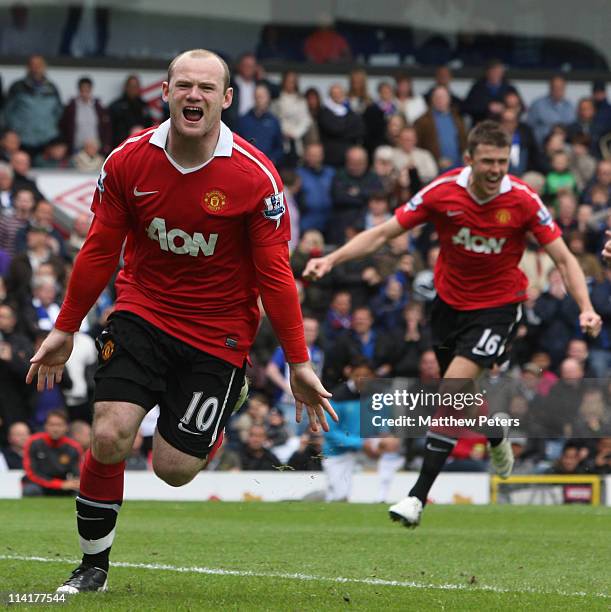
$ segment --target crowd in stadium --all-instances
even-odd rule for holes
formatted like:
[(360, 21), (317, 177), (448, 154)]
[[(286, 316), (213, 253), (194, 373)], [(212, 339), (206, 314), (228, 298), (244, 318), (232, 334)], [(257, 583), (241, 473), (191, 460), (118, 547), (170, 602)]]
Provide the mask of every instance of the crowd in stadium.
[[(594, 307), (605, 321), (599, 338), (587, 340), (579, 331), (577, 306), (567, 294), (560, 275), (535, 242), (529, 243), (521, 266), (531, 282), (513, 351), (510, 377), (493, 370), (482, 384), (495, 389), (496, 409), (521, 418), (521, 435), (514, 439), (515, 472), (611, 473), (611, 437), (596, 439), (608, 424), (611, 385), (603, 384), (611, 365), (611, 272), (599, 258), (607, 229), (611, 229), (611, 109), (604, 82), (593, 82), (591, 95), (574, 103), (565, 97), (565, 76), (552, 76), (547, 94), (526, 107), (519, 90), (506, 77), (502, 62), (491, 60), (464, 100), (455, 94), (448, 66), (437, 67), (433, 88), (417, 92), (408, 73), (381, 81), (373, 93), (362, 68), (351, 71), (347, 90), (338, 82), (325, 91), (313, 88), (301, 92), (297, 72), (286, 72), (279, 83), (267, 77), (252, 53), (237, 60), (233, 76), (234, 102), (223, 118), (232, 129), (262, 150), (280, 169), (292, 222), (291, 263), (302, 301), (306, 337), (312, 362), (331, 391), (365, 359), (377, 376), (433, 379), (439, 376), (426, 317), (434, 296), (433, 269), (438, 253), (435, 231), (428, 225), (409, 232), (372, 257), (340, 266), (317, 284), (300, 278), (307, 261), (339, 246), (356, 233), (386, 221), (395, 209), (444, 171), (461, 166), (468, 128), (484, 118), (497, 119), (512, 138), (510, 172), (526, 181), (545, 201), (585, 274)], [(155, 123), (134, 75), (126, 77), (122, 96), (105, 108), (95, 97), (94, 83), (87, 76), (79, 79), (75, 98), (62, 101), (55, 85), (47, 77), (44, 57), (30, 57), (25, 77), (11, 84), (3, 96), (0, 177), (0, 441), (0, 470), (27, 468), (29, 493), (78, 489), (78, 456), (88, 446), (93, 370), (97, 361), (96, 338), (113, 309), (114, 287), (109, 285), (75, 337), (75, 349), (60, 387), (39, 392), (24, 383), (31, 355), (55, 323), (75, 258), (92, 221), (88, 215), (77, 216), (69, 236), (60, 232), (54, 220), (54, 209), (30, 174), (31, 168), (72, 168), (97, 173), (106, 155), (129, 135)], [(232, 420), (225, 445), (209, 467), (218, 470), (319, 469), (327, 440), (296, 426), (284, 355), (263, 312), (249, 373), (254, 391), (246, 407)], [(486, 438), (474, 436), (461, 441), (452, 453), (449, 470), (487, 471)], [(401, 448), (376, 448), (358, 437), (349, 452), (360, 452), (367, 462), (391, 452), (403, 454), (407, 467), (418, 466), (419, 441), (410, 439)], [(136, 441), (127, 469), (146, 469), (152, 433), (144, 430)], [(55, 463), (37, 461), (39, 445), (58, 458)], [(542, 423), (564, 436), (545, 440)], [(601, 379), (597, 386), (584, 379)], [(58, 473), (46, 473), (52, 464)]]

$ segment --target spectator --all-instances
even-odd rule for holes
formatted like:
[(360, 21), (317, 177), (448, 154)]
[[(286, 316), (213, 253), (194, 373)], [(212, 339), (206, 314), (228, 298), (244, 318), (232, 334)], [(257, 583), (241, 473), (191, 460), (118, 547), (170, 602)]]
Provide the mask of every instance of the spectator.
[(574, 194), (568, 191), (561, 191), (558, 195), (554, 203), (554, 207), (557, 212), (555, 220), (558, 225), (563, 232), (563, 236), (566, 240), (571, 232), (577, 229), (577, 219), (576, 215), (577, 211), (577, 202)]
[(32, 279), (32, 291), (33, 295), (32, 304), (35, 319), (35, 326), (38, 330), (51, 331), (59, 313), (60, 307), (58, 303), (57, 287), (54, 278), (47, 276), (37, 276)]
[[(17, 317), (15, 309), (8, 304), (0, 304), (0, 427), (7, 427), (13, 422), (29, 420), (30, 400), (31, 389), (25, 382), (25, 375), (29, 367), (29, 360), (33, 354), (33, 346), (27, 337), (17, 331)], [(0, 438), (4, 438), (3, 434)]]
[(304, 54), (307, 60), (314, 63), (319, 64), (341, 62), (349, 62), (352, 57), (350, 47), (345, 38), (334, 29), (333, 19), (330, 16), (326, 15), (321, 17), (319, 27), (313, 32), (308, 35), (304, 43)]
[(596, 377), (603, 378), (608, 376), (611, 363), (611, 268), (606, 267), (604, 277), (601, 282), (594, 283), (591, 293), (591, 298), (593, 306), (602, 318), (603, 326), (600, 336), (590, 351), (591, 365)]
[(236, 68), (236, 72), (233, 78), (234, 82), (234, 104), (237, 108), (239, 118), (245, 115), (255, 106), (255, 90), (257, 83), (257, 61), (255, 55), (251, 53), (244, 53), (238, 60)]
[(582, 464), (583, 457), (579, 447), (572, 443), (566, 443), (559, 458), (548, 472), (552, 474), (580, 474), (585, 473)]
[(584, 234), (578, 231), (572, 231), (567, 240), (569, 248), (576, 258), (584, 274), (588, 287), (592, 287), (595, 282), (600, 282), (604, 279), (603, 269), (599, 257), (590, 253), (586, 253), (586, 243)]
[(42, 151), (45, 145), (59, 135), (58, 122), (62, 112), (62, 105), (57, 87), (46, 76), (47, 65), (45, 59), (40, 55), (32, 55), (28, 60), (26, 77), (11, 84), (8, 94), (4, 112), (6, 124), (8, 128), (17, 132), (21, 140), (21, 145), (32, 157)]
[(462, 110), (471, 117), (474, 124), (488, 118), (498, 118), (503, 110), (503, 98), (509, 92), (518, 94), (516, 88), (505, 78), (505, 67), (499, 59), (493, 59), (488, 62), (484, 76), (475, 81), (464, 102)]
[(510, 155), (510, 163), (509, 172), (514, 175), (521, 176), (528, 171), (536, 171), (539, 167), (539, 154), (536, 142), (530, 126), (527, 124), (519, 121), (519, 116), (515, 110), (507, 108), (500, 114), (500, 122), (502, 127), (510, 136), (512, 141)]
[(44, 198), (37, 186), (35, 179), (30, 176), (31, 166), (31, 157), (27, 152), (19, 150), (11, 155), (10, 163), (14, 172), (13, 179), (13, 192), (17, 191), (21, 189), (30, 189), (34, 194), (37, 201)]
[(356, 359), (364, 359), (371, 363), (378, 376), (385, 376), (389, 374), (392, 368), (391, 364), (394, 348), (394, 342), (389, 336), (376, 332), (373, 328), (373, 316), (371, 310), (367, 307), (360, 307), (355, 309), (352, 315), (352, 322), (351, 329), (340, 336), (334, 346), (327, 353), (325, 363), (325, 378), (331, 387), (348, 375), (350, 364)]
[(413, 125), (415, 121), (427, 112), (427, 103), (423, 95), (416, 95), (413, 89), (413, 81), (411, 77), (405, 74), (400, 74), (395, 77), (395, 103), (399, 112), (403, 115), (409, 125)]
[(322, 471), (322, 461), (323, 435), (319, 432), (314, 432), (308, 431), (301, 436), (299, 449), (293, 453), (287, 464), (296, 471)]
[(595, 158), (590, 152), (590, 146), (591, 142), (588, 136), (577, 134), (571, 139), (570, 166), (571, 170), (576, 179), (578, 188), (581, 193), (585, 187), (596, 173), (597, 162)]
[(68, 143), (71, 155), (81, 151), (87, 142), (93, 140), (99, 143), (103, 153), (106, 155), (111, 151), (112, 127), (109, 113), (101, 103), (99, 99), (93, 97), (93, 81), (88, 77), (81, 77), (78, 81), (78, 95), (70, 100), (64, 109), (60, 123), (60, 127), (63, 139)]
[(93, 406), (91, 400), (91, 396), (93, 389), (93, 372), (98, 356), (95, 341), (88, 335), (82, 332), (75, 332), (74, 337), (74, 348), (66, 364), (66, 372), (71, 385), (63, 389), (66, 407), (71, 420), (77, 419), (91, 424), (93, 413)]
[(545, 183), (544, 194), (550, 196), (555, 196), (561, 191), (568, 191), (576, 194), (577, 187), (577, 183), (575, 178), (571, 172), (569, 165), (569, 156), (564, 150), (553, 152), (551, 160), (551, 171), (547, 174)]
[(378, 99), (368, 105), (363, 114), (363, 119), (365, 126), (366, 133), (365, 138), (365, 145), (371, 158), (375, 149), (379, 146), (387, 143), (385, 135), (386, 131), (386, 125), (389, 118), (397, 113), (397, 107), (394, 100), (392, 86), (386, 82), (380, 82), (378, 86)]
[(567, 126), (567, 140), (572, 141), (577, 136), (587, 136), (591, 144), (591, 152), (598, 155), (598, 142), (603, 133), (598, 133), (598, 128), (594, 120), (596, 111), (593, 99), (585, 96), (578, 101), (576, 116), (576, 120)]
[(396, 148), (399, 146), (399, 137), (402, 130), (408, 126), (406, 121), (402, 114), (394, 114), (388, 118), (386, 126), (386, 141), (391, 147)]
[(367, 204), (367, 209), (364, 215), (363, 221), (359, 225), (363, 227), (365, 230), (379, 225), (391, 218), (388, 197), (382, 192), (377, 193), (373, 193), (370, 197)]
[(393, 198), (391, 205), (393, 209), (395, 205), (394, 195), (397, 188), (399, 173), (394, 166), (394, 149), (388, 145), (383, 145), (376, 148), (373, 157), (373, 163), (371, 168), (373, 172), (379, 179), (383, 187), (383, 191), (386, 196)]
[(596, 447), (592, 457), (585, 464), (585, 471), (589, 473), (604, 475), (611, 474), (611, 437), (608, 436), (599, 438), (596, 443)]
[(304, 140), (313, 123), (305, 98), (299, 91), (297, 72), (289, 70), (284, 73), (282, 78), (280, 95), (272, 105), (272, 112), (278, 117), (284, 141), (285, 155), (292, 161), (291, 165), (295, 165), (296, 160), (302, 157), (304, 153)]
[(100, 145), (98, 140), (94, 138), (86, 140), (83, 145), (83, 148), (74, 155), (72, 159), (72, 163), (75, 168), (82, 172), (95, 173), (99, 173), (103, 165), (104, 159), (100, 154)]
[(30, 190), (19, 190), (14, 195), (12, 204), (12, 208), (5, 211), (0, 210), (0, 249), (8, 253), (12, 258), (16, 253), (16, 240), (18, 232), (26, 227), (30, 221), (35, 204), (34, 195)]
[(462, 118), (450, 107), (450, 98), (447, 88), (438, 85), (433, 91), (431, 97), (431, 107), (428, 112), (415, 122), (415, 127), (418, 141), (423, 148), (431, 152), (439, 167), (443, 171), (462, 165), (462, 154), (466, 146), (466, 134)]
[(360, 394), (366, 381), (374, 377), (372, 365), (364, 358), (354, 357), (346, 368), (347, 380), (332, 391), (333, 395), (330, 401), (339, 418), (339, 423), (329, 424), (329, 431), (324, 433), (323, 456), (322, 466), (327, 476), (327, 486), (326, 501), (347, 501), (351, 492), (352, 477), (356, 464), (358, 452), (364, 449), (366, 442), (361, 436), (360, 419), (361, 413)]
[(329, 90), (329, 97), (320, 111), (318, 117), (318, 125), (321, 139), (324, 149), (324, 158), (326, 163), (334, 167), (340, 167), (344, 162), (347, 149), (363, 142), (365, 131), (364, 125), (360, 116), (350, 109), (348, 100), (342, 86), (334, 83)]
[[(586, 187), (581, 199), (585, 203), (596, 205), (595, 196), (595, 191), (598, 190), (602, 195), (602, 206), (606, 208), (611, 204), (611, 160), (602, 160), (598, 163), (595, 176)], [(594, 208), (600, 208), (600, 204)]]
[(62, 234), (55, 228), (54, 223), (55, 219), (53, 205), (46, 200), (40, 199), (36, 204), (32, 212), (32, 216), (29, 225), (17, 232), (15, 245), (17, 252), (22, 252), (27, 248), (26, 235), (30, 228), (33, 227), (46, 231), (48, 235), (47, 244), (53, 254), (61, 256), (65, 259), (67, 254), (64, 240)]
[(246, 442), (242, 446), (239, 454), (242, 471), (261, 471), (277, 469), (280, 465), (280, 460), (269, 450), (265, 447), (268, 442), (265, 427), (261, 425), (252, 425), (248, 431)]
[(535, 306), (535, 312), (540, 319), (540, 328), (539, 347), (551, 356), (553, 366), (557, 366), (563, 357), (568, 341), (576, 334), (578, 318), (578, 309), (576, 304), (567, 294), (560, 272), (555, 267), (549, 274), (549, 287), (538, 299)]
[(271, 102), (270, 92), (266, 85), (260, 84), (255, 87), (255, 98), (254, 107), (239, 119), (239, 127), (238, 131), (243, 138), (250, 141), (270, 159), (276, 165), (280, 163), (284, 154), (282, 133), (279, 121), (269, 110)]
[(68, 436), (80, 445), (84, 453), (90, 448), (91, 442), (91, 427), (89, 423), (81, 420), (72, 420), (69, 425), (69, 431)]
[(392, 275), (386, 279), (381, 288), (378, 295), (371, 300), (371, 308), (375, 315), (375, 328), (378, 332), (392, 334), (401, 327), (403, 316), (403, 310), (407, 302), (408, 297), (405, 291), (403, 284), (398, 280), (396, 276)]
[(268, 400), (264, 395), (255, 393), (250, 395), (247, 403), (246, 410), (238, 414), (232, 424), (231, 429), (236, 432), (240, 441), (244, 444), (248, 437), (248, 433), (252, 426), (257, 425), (264, 427), (270, 408)]
[(12, 423), (8, 428), (8, 445), (2, 449), (1, 453), (9, 470), (19, 470), (23, 469), (23, 457), (25, 445), (31, 433), (29, 427), (25, 422), (18, 421)]
[(452, 78), (452, 74), (447, 65), (441, 65), (436, 68), (434, 76), (434, 85), (426, 92), (425, 97), (426, 102), (430, 107), (430, 101), (431, 95), (436, 86), (440, 85), (446, 87), (446, 88), (450, 94), (451, 100), (451, 105), (453, 110), (459, 113), (461, 112), (463, 103), (462, 99), (453, 93), (451, 85)]
[(412, 127), (407, 127), (402, 129), (399, 135), (399, 146), (393, 150), (394, 162), (394, 166), (400, 171), (406, 168), (415, 168), (421, 183), (426, 184), (433, 180), (438, 175), (438, 170), (437, 165), (433, 156), (428, 150), (418, 147), (418, 139), (416, 129)]
[(112, 139), (111, 148), (116, 147), (128, 137), (132, 133), (135, 128), (142, 129), (149, 127), (153, 124), (152, 118), (149, 107), (140, 95), (141, 87), (139, 78), (134, 75), (130, 75), (125, 79), (122, 95), (110, 104), (108, 109), (112, 127)]
[(23, 461), (25, 472), (23, 483), (23, 496), (60, 495), (73, 495), (79, 490), (79, 478), (82, 449), (78, 443), (67, 437), (68, 427), (67, 416), (61, 411), (56, 410), (48, 413), (44, 425), (44, 432), (31, 435), (26, 442)]
[(349, 76), (348, 99), (349, 107), (357, 114), (362, 115), (372, 102), (369, 92), (367, 74), (365, 70), (361, 68), (356, 68), (351, 70)]
[(421, 303), (411, 302), (402, 310), (403, 324), (399, 329), (404, 333), (401, 341), (396, 344), (395, 353), (392, 360), (392, 377), (398, 376), (410, 378), (418, 376), (421, 356), (432, 347), (432, 342), (430, 330), (424, 319), (424, 310)]
[(334, 295), (324, 321), (323, 334), (326, 342), (332, 345), (341, 334), (351, 328), (352, 321), (351, 312), (352, 302), (350, 293), (346, 291), (339, 291)]
[(10, 210), (12, 207), (12, 202), (15, 191), (14, 180), (14, 172), (11, 165), (0, 161), (0, 211)]
[(0, 159), (7, 162), (10, 161), (12, 154), (21, 149), (21, 140), (18, 133), (13, 130), (8, 129), (4, 131), (0, 140)]
[(44, 148), (43, 152), (37, 155), (33, 162), (35, 167), (39, 168), (56, 169), (67, 169), (72, 167), (72, 162), (68, 155), (68, 144), (60, 138), (56, 138), (49, 142)]
[(560, 75), (553, 76), (549, 83), (549, 93), (533, 102), (528, 113), (528, 122), (533, 130), (537, 142), (541, 145), (554, 126), (559, 124), (565, 126), (567, 126), (575, 121), (575, 109), (572, 103), (565, 97), (566, 87), (566, 80), (564, 76)]
[(329, 236), (330, 241), (335, 244), (340, 244), (344, 242), (346, 228), (355, 227), (364, 213), (368, 200), (373, 193), (382, 191), (383, 186), (377, 176), (372, 172), (368, 170), (367, 154), (364, 148), (356, 145), (346, 150), (345, 167), (339, 170), (333, 179), (332, 188), (332, 194), (333, 206)]
[(328, 219), (332, 208), (331, 191), (332, 180), (335, 175), (335, 170), (329, 166), (324, 165), (324, 151), (322, 145), (313, 143), (306, 146), (304, 153), (303, 165), (297, 169), (297, 173), (301, 179), (301, 191), (299, 195), (301, 203), (301, 212), (300, 227), (302, 232), (312, 229), (316, 229), (324, 233), (327, 227)]
[[(607, 99), (606, 88), (606, 82), (602, 81), (594, 81), (592, 85), (592, 97), (595, 107), (595, 117), (594, 121), (600, 134), (605, 134), (611, 131), (611, 105)], [(597, 151), (595, 156), (599, 157), (600, 151)]]
[[(293, 435), (297, 432), (302, 433), (306, 426), (304, 422), (301, 427), (295, 420), (295, 401), (291, 391), (290, 380), (290, 370), (283, 349), (278, 346), (266, 368), (267, 377), (275, 386), (277, 390), (275, 406), (284, 414), (285, 427)], [(324, 353), (318, 344), (319, 324), (317, 320), (311, 317), (304, 316), (303, 323), (304, 332), (309, 358), (315, 371), (320, 378), (322, 374), (324, 361)], [(269, 435), (270, 439), (274, 441), (274, 436)], [(275, 445), (282, 442), (274, 442)]]
[(308, 112), (312, 120), (311, 126), (304, 139), (304, 144), (321, 143), (318, 125), (318, 119), (322, 104), (319, 92), (316, 88), (311, 87), (306, 90), (304, 95), (308, 109)]

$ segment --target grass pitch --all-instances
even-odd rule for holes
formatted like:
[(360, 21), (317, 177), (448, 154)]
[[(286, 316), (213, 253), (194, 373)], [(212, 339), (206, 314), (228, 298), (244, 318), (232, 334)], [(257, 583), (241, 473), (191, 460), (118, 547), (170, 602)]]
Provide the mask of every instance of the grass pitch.
[[(427, 506), (421, 526), (410, 531), (388, 519), (386, 506), (303, 503), (197, 503), (127, 502), (120, 513), (107, 594), (79, 595), (62, 607), (14, 605), (14, 609), (137, 610), (380, 610), (611, 610), (611, 510), (605, 507)], [(80, 556), (75, 529), (74, 500), (68, 499), (0, 500), (0, 591), (6, 600), (6, 592), (51, 592), (66, 579)]]

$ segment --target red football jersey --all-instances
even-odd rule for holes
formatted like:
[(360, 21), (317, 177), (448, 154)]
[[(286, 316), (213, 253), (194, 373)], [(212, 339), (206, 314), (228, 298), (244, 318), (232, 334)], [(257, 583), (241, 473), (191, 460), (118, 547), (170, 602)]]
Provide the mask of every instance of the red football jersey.
[(518, 266), (525, 248), (525, 235), (530, 230), (542, 246), (561, 236), (561, 232), (537, 194), (517, 178), (507, 175), (502, 180), (499, 195), (489, 200), (480, 203), (467, 190), (471, 167), (466, 167), (446, 173), (421, 190), (406, 204), (396, 210), (396, 218), (404, 228), (409, 229), (428, 221), (433, 223), (439, 236), (440, 252), (435, 268), (435, 284), (438, 295), (447, 303), (458, 310), (471, 310), (494, 307), (524, 301), (528, 284), (526, 277)]
[(128, 231), (124, 254), (125, 266), (116, 279), (117, 294), (116, 309), (133, 312), (169, 334), (241, 368), (257, 330), (259, 315), (252, 249), (287, 242), (290, 238), (290, 225), (282, 190), (282, 183), (274, 166), (262, 153), (221, 124), (220, 136), (212, 158), (201, 166), (186, 169), (178, 165), (165, 150), (169, 127), (168, 121), (157, 127), (132, 136), (110, 154), (103, 166), (91, 209), (102, 223)]

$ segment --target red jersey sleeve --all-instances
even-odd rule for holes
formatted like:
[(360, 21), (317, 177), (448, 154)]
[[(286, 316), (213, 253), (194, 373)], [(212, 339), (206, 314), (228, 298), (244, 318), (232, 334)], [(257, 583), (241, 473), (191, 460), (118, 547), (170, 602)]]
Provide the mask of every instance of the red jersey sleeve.
[(120, 164), (116, 163), (116, 159), (112, 153), (104, 162), (99, 176), (91, 207), (91, 211), (106, 225), (115, 228), (119, 228), (127, 230), (129, 226), (130, 217), (126, 200), (121, 185), (121, 169)]
[(266, 165), (259, 161), (263, 173), (257, 175), (257, 181), (254, 186), (254, 202), (248, 217), (248, 226), (250, 238), (253, 246), (269, 246), (282, 243), (287, 243), (291, 237), (288, 207), (285, 201), (282, 182), (276, 170), (270, 162)]
[(562, 232), (558, 226), (554, 221), (549, 211), (537, 194), (523, 185), (525, 196), (526, 226), (535, 236), (540, 245), (543, 246), (562, 236)]
[(401, 226), (408, 230), (424, 223), (430, 220), (431, 210), (430, 196), (427, 192), (429, 188), (425, 188), (413, 196), (405, 205), (398, 207), (395, 211), (395, 215)]

